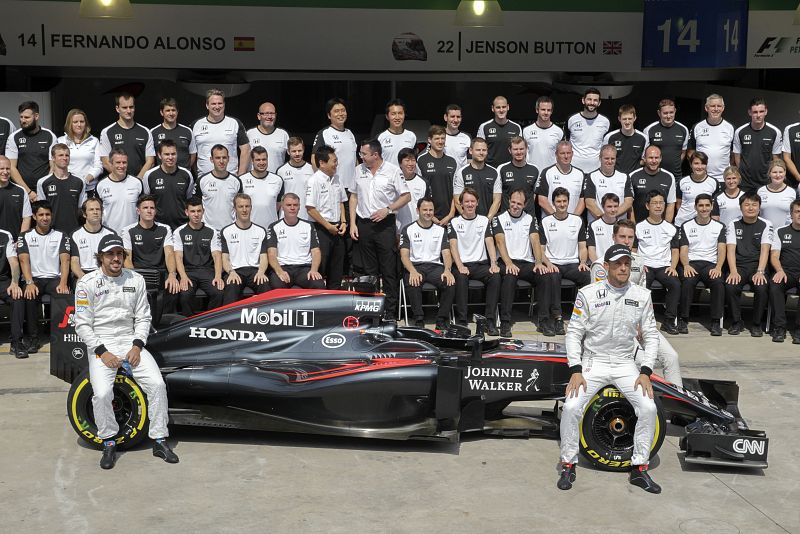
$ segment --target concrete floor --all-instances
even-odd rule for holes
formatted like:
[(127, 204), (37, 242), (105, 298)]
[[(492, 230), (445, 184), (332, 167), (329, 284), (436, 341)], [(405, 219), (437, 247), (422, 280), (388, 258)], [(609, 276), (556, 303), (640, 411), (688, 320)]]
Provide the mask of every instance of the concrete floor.
[[(741, 385), (740, 409), (752, 428), (765, 429), (770, 437), (769, 469), (754, 472), (683, 465), (678, 454), (678, 433), (669, 436), (651, 466), (653, 477), (665, 490), (657, 497), (627, 484), (627, 476), (579, 468), (575, 488), (567, 493), (555, 489), (558, 442), (544, 439), (518, 440), (465, 436), (458, 447), (424, 442), (391, 442), (173, 427), (171, 436), (182, 462), (168, 466), (145, 448), (123, 453), (112, 471), (98, 468), (99, 452), (83, 446), (68, 424), (65, 404), (68, 385), (50, 375), (47, 348), (27, 360), (17, 361), (2, 348), (0, 366), (0, 514), (3, 532), (220, 532), (530, 532), (765, 533), (800, 532), (800, 449), (792, 448), (799, 439), (800, 394), (792, 387), (800, 382), (800, 346), (741, 335), (710, 338), (705, 328), (691, 323), (689, 335), (670, 338), (681, 355), (684, 376), (733, 379)], [(517, 323), (514, 336), (529, 339), (539, 338), (530, 322)]]

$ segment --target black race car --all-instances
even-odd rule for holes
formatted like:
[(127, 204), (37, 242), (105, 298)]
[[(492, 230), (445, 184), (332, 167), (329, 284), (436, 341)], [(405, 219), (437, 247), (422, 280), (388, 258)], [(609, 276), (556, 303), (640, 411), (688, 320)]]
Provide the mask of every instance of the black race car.
[[(480, 321), (477, 336), (458, 326), (442, 333), (383, 321), (384, 303), (382, 295), (340, 291), (276, 290), (176, 322), (150, 336), (147, 346), (160, 365), (167, 386), (171, 424), (393, 439), (419, 439), (457, 442), (462, 432), (478, 432), (506, 436), (558, 436), (559, 407), (569, 376), (563, 345), (512, 339), (484, 339)], [(730, 380), (686, 379), (684, 389), (652, 376), (659, 409), (652, 454), (656, 454), (664, 439), (668, 421), (686, 427), (680, 443), (687, 462), (758, 468), (767, 468), (768, 440), (764, 432), (749, 429), (737, 410), (738, 385)], [(632, 437), (636, 419), (633, 409), (621, 393), (611, 386), (602, 389), (587, 405), (581, 427), (580, 451), (593, 465), (610, 470), (628, 470), (633, 446)], [(69, 422), (85, 441), (101, 447), (94, 424), (85, 348), (71, 329), (70, 310), (66, 305), (53, 337), (51, 373), (72, 383), (67, 402)], [(120, 427), (118, 446), (133, 446), (147, 434), (147, 400), (135, 381), (121, 371), (116, 378), (114, 407)], [(552, 410), (510, 406), (514, 401), (553, 400)]]

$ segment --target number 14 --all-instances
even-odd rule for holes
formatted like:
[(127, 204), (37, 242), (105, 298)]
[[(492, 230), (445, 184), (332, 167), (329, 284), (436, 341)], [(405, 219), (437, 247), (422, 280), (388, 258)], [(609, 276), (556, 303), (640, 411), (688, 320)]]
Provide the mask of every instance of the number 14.
[[(678, 34), (677, 41), (677, 46), (689, 46), (689, 53), (695, 53), (701, 42), (697, 37), (698, 32), (697, 27), (698, 24), (697, 19), (690, 19), (683, 25)], [(666, 19), (662, 25), (657, 26), (657, 30), (663, 32), (663, 42), (662, 53), (670, 53), (670, 47), (672, 23), (673, 19)], [(676, 26), (680, 27), (683, 19), (678, 19)]]

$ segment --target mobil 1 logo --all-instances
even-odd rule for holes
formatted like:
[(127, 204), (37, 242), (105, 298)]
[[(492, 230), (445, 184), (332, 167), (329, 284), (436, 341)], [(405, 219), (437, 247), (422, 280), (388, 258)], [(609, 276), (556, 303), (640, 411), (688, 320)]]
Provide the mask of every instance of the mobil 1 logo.
[(241, 310), (240, 322), (243, 324), (258, 325), (280, 326), (285, 327), (304, 327), (309, 328), (314, 327), (314, 310), (283, 310), (277, 309), (261, 310), (252, 308)]

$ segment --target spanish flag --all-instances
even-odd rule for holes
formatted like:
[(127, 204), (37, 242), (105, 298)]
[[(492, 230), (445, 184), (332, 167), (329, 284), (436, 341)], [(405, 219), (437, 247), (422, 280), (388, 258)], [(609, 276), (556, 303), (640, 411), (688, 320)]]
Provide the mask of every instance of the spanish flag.
[(255, 51), (255, 37), (248, 37), (236, 36), (233, 38), (234, 42), (234, 51)]

